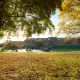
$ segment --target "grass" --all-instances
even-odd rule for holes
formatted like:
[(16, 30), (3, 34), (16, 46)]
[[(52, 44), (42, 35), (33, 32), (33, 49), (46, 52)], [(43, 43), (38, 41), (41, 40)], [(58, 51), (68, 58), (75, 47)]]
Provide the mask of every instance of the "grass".
[(46, 52), (37, 53), (33, 52), (34, 53), (28, 52), (30, 53), (23, 52), (25, 53), (20, 52), (16, 53), (17, 52), (0, 52), (0, 80), (80, 80), (80, 53), (79, 55), (80, 51), (76, 51), (64, 52), (58, 52), (60, 51), (56, 52), (56, 51), (54, 52), (48, 52), (44, 53)]

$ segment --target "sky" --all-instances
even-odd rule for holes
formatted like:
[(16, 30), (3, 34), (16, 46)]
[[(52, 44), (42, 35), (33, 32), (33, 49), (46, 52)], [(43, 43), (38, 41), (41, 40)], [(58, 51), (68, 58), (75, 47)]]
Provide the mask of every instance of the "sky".
[[(55, 26), (55, 30), (53, 30), (52, 34), (50, 34), (48, 29), (45, 31), (46, 32), (39, 35), (37, 35), (33, 34), (32, 37), (33, 38), (43, 38), (52, 37), (56, 37), (56, 34), (55, 34), (59, 28), (58, 23), (59, 25), (60, 20), (59, 16), (59, 12), (60, 11), (56, 10), (56, 14), (54, 16), (52, 15), (50, 19), (51, 20), (53, 25)], [(26, 37), (23, 37), (24, 33), (23, 31), (19, 30), (18, 33), (19, 34), (16, 38), (16, 36), (10, 38), (10, 40), (15, 41), (22, 41), (26, 39)], [(6, 35), (4, 38), (0, 39), (0, 43), (5, 42), (7, 39)], [(64, 36), (62, 35), (58, 36), (60, 37)], [(8, 38), (8, 40), (9, 40), (9, 39)]]

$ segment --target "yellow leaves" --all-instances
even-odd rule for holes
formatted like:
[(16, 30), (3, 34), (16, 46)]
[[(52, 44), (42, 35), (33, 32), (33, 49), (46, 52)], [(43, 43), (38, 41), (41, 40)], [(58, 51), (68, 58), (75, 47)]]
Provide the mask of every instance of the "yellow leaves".
[(71, 4), (72, 0), (64, 0), (62, 4), (62, 8), (63, 10), (69, 8), (67, 7), (71, 7)]
[(68, 18), (74, 20), (80, 18), (80, 13), (76, 11), (70, 11), (72, 12), (67, 12), (68, 16)]
[[(78, 29), (78, 28), (80, 25), (80, 2), (77, 0), (78, 1), (74, 0), (75, 1), (71, 0), (64, 0), (62, 4), (63, 11), (62, 9), (62, 11), (60, 11), (60, 16), (62, 20), (61, 25), (60, 23), (60, 28), (65, 32), (69, 32), (67, 33), (71, 32), (69, 33), (75, 33), (80, 32)], [(63, 23), (64, 23), (64, 24), (63, 25)], [(67, 25), (67, 23), (68, 23), (68, 24)]]
[(78, 2), (71, 0), (64, 0), (62, 4), (62, 7), (63, 11), (67, 12), (71, 12), (73, 10), (79, 12), (80, 12), (80, 2), (78, 0)]

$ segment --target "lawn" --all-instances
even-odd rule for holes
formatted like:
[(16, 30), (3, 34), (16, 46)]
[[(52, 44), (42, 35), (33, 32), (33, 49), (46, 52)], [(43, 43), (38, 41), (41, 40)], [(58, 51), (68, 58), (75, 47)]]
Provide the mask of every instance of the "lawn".
[(80, 51), (60, 52), (56, 52), (56, 51), (54, 52), (37, 52), (39, 53), (33, 52), (27, 52), (29, 53), (25, 52), (23, 53), (21, 52), (0, 52), (0, 80), (80, 80)]

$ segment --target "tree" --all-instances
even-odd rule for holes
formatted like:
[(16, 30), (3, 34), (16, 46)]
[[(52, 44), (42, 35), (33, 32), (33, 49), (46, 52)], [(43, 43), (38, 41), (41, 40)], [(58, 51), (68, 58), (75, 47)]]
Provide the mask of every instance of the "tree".
[(34, 33), (39, 33), (37, 34), (41, 33), (48, 28), (50, 28), (48, 29), (55, 27), (52, 25), (52, 21), (51, 23), (50, 18), (51, 14), (55, 13), (55, 9), (57, 8), (61, 9), (61, 6), (62, 0), (0, 0), (0, 32), (1, 30), (3, 34), (5, 30), (6, 32), (10, 33), (9, 34), (13, 32), (15, 33), (19, 28), (24, 29), (26, 33), (27, 36), (30, 36)]
[(35, 44), (37, 49), (43, 49), (44, 45), (45, 44), (41, 41), (36, 41)]
[(20, 47), (15, 44), (16, 43), (10, 42), (6, 42), (5, 44), (4, 42), (3, 49), (4, 50), (12, 50), (17, 52), (17, 49)]
[(67, 35), (67, 37), (80, 37), (80, 1), (78, 0), (64, 0), (62, 4), (62, 11), (60, 11), (60, 13), (61, 23), (59, 24), (60, 28), (60, 32), (66, 33)]

